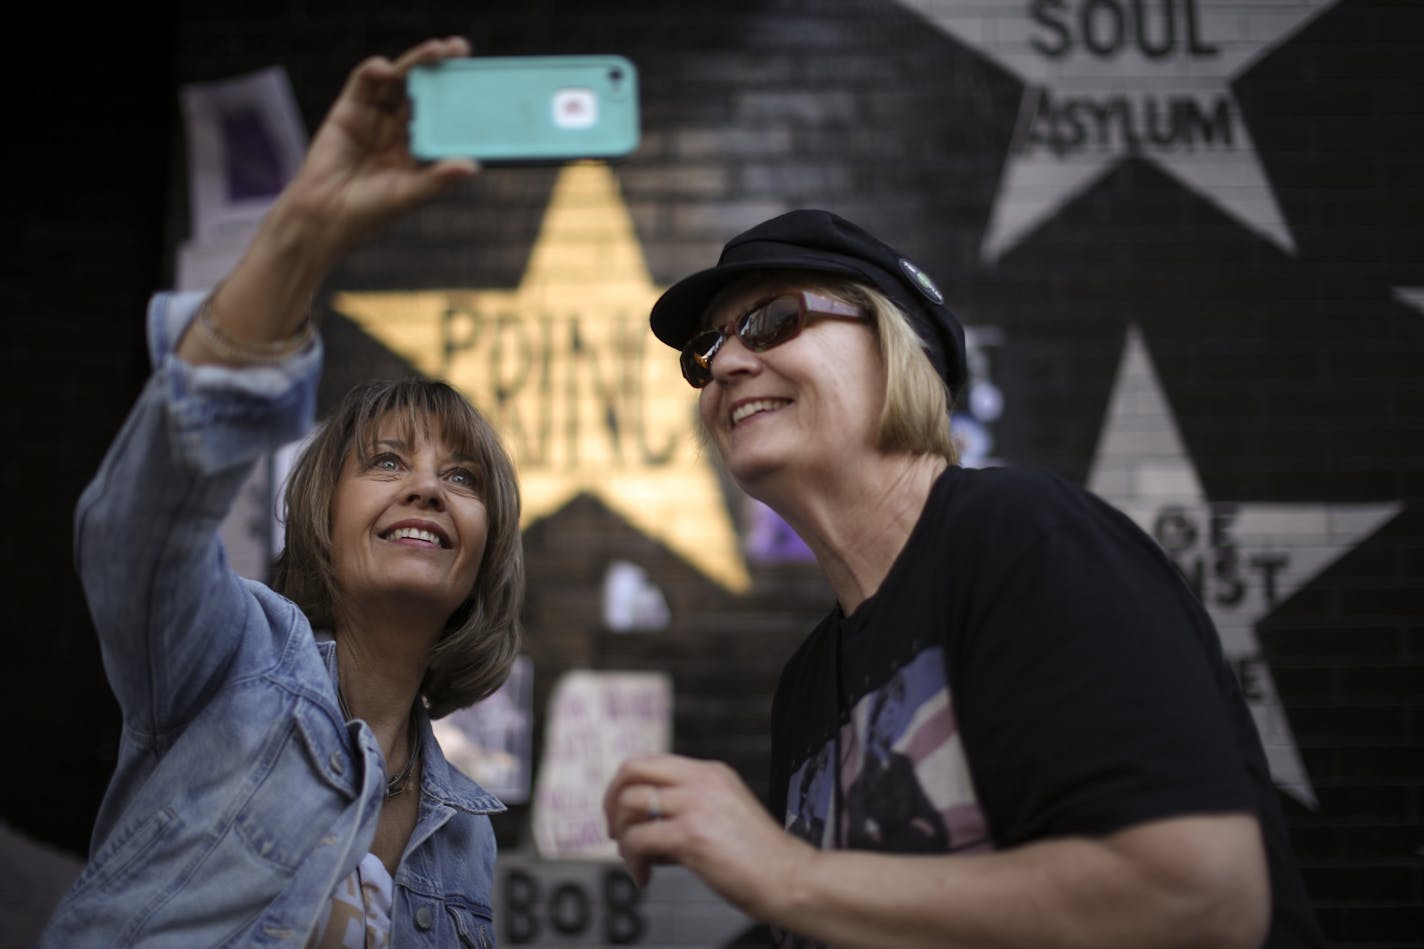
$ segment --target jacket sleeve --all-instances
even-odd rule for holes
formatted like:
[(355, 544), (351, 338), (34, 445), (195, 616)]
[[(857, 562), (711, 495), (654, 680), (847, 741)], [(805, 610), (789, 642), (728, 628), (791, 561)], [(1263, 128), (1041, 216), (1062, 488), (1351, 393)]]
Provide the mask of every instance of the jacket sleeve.
[(98, 635), (106, 671), (131, 736), (161, 743), (163, 734), (187, 720), (220, 683), (247, 636), (259, 628), (273, 629), (262, 603), (247, 591), (247, 583), (229, 569), (217, 530), (254, 461), (265, 452), (302, 436), (311, 426), (322, 354), (319, 341), (279, 365), (252, 367), (188, 366), (173, 353), (203, 294), (155, 295), (148, 312), (148, 342), (154, 371), (76, 508), (74, 547), (76, 564)]

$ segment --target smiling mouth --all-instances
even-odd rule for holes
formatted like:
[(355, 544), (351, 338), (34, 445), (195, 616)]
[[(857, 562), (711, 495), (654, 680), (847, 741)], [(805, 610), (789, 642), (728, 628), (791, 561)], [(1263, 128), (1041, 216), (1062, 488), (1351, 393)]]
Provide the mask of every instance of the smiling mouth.
[(394, 542), (405, 540), (413, 540), (426, 543), (444, 549), (449, 547), (448, 541), (442, 536), (434, 531), (413, 527), (397, 527), (381, 535), (382, 539)]
[(736, 406), (731, 413), (731, 424), (735, 426), (744, 420), (759, 413), (773, 411), (789, 404), (791, 400), (765, 398), (767, 399), (756, 399)]

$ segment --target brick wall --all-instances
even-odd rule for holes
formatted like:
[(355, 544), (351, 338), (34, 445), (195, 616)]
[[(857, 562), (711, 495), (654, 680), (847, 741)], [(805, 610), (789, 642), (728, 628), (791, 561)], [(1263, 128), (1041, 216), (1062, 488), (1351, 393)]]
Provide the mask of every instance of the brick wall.
[[(117, 727), (70, 565), (68, 516), (143, 375), (140, 317), (146, 292), (171, 278), (171, 253), (187, 231), (176, 85), (284, 64), (312, 129), (352, 64), (371, 51), (392, 52), (427, 34), (463, 32), (485, 53), (621, 51), (641, 68), (645, 143), (615, 174), (655, 285), (707, 264), (729, 234), (791, 206), (828, 206), (887, 236), (936, 276), (977, 337), (984, 378), (1003, 394), (1002, 415), (983, 414), (990, 460), (1047, 466), (1133, 510), (1201, 581), (1219, 624), (1235, 631), (1242, 673), (1273, 697), (1272, 735), (1309, 790), (1282, 795), (1309, 890), (1325, 928), (1340, 946), (1424, 946), (1424, 519), (1424, 401), (1420, 247), (1424, 157), (1424, 4), (1339, 0), (1287, 30), (1273, 17), (1296, 3), (897, 2), (893, 0), (533, 3), (495, 14), (428, 0), (397, 7), (364, 3), (185, 4), (157, 12), (126, 48), (102, 40), (118, 23), (98, 23), (78, 56), (33, 49), (19, 71), (30, 77), (66, 58), (72, 80), (28, 101), (31, 129), (6, 146), (15, 208), (6, 257), (6, 486), (20, 511), (6, 563), (13, 656), (6, 695), (12, 757), (31, 778), (5, 782), (1, 817), (37, 837), (80, 851), (112, 760)], [(748, 593), (729, 594), (661, 541), (633, 529), (595, 494), (584, 494), (528, 530), (530, 651), (536, 662), (536, 709), (559, 672), (575, 667), (667, 669), (674, 679), (676, 749), (730, 760), (756, 788), (765, 787), (767, 703), (778, 666), (829, 600), (807, 564), (761, 565)], [(424, 211), (348, 262), (336, 290), (517, 286), (558, 175), (553, 168), (492, 172)], [(599, 583), (613, 559), (642, 564), (670, 601), (672, 625), (658, 636), (616, 636), (599, 620)], [(410, 368), (338, 313), (327, 327), (333, 357), (323, 401), (359, 376)], [(1146, 8), (1144, 42), (1193, 81), (1149, 91), (1165, 114), (1155, 146), (1134, 77), (1148, 74), (1132, 11)], [(511, 853), (527, 847), (527, 813), (518, 807), (499, 829)], [(1072, 187), (1063, 184), (1073, 161), (1097, 164)], [(747, 523), (736, 494), (724, 485), (730, 516)], [(1193, 95), (1199, 111), (1169, 111)]]
[[(127, 18), (96, 13), (81, 32), (38, 13), (37, 30), (5, 63), (6, 85), (16, 91), (10, 129), (3, 147), (5, 176), (3, 328), (4, 441), (14, 449), (0, 468), (5, 488), (16, 501), (10, 514), (14, 536), (28, 539), (6, 547), (3, 622), (11, 653), (5, 665), (4, 712), (12, 727), (5, 744), (18, 776), (0, 794), (0, 817), (42, 838), (82, 851), (118, 738), (117, 711), (105, 684), (69, 550), (73, 507), (143, 381), (145, 369), (141, 317), (148, 292), (163, 279), (163, 216), (170, 162), (175, 24), (157, 4), (150, 13)], [(125, 49), (112, 41), (119, 28), (138, 30), (138, 41)]]

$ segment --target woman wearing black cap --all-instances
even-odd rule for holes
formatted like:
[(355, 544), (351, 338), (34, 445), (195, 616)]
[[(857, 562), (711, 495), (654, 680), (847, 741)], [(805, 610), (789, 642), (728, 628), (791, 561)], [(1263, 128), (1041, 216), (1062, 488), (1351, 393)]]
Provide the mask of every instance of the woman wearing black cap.
[(680, 352), (683, 374), (699, 392), (699, 423), (741, 488), (777, 511), (811, 547), (838, 602), (784, 669), (773, 706), (772, 820), (733, 771), (721, 764), (667, 755), (629, 760), (611, 782), (604, 801), (610, 830), (635, 880), (644, 884), (657, 862), (684, 865), (751, 917), (770, 923), (780, 945), (929, 946), (1290, 946), (1323, 944), (1294, 868), (1261, 745), (1208, 617), (1155, 544), (1126, 518), (1090, 495), (1045, 473), (958, 468), (948, 426), (950, 404), (965, 378), (963, 331), (925, 271), (859, 227), (824, 211), (795, 211), (764, 223), (728, 242), (718, 266), (681, 280), (654, 306), (652, 331)]

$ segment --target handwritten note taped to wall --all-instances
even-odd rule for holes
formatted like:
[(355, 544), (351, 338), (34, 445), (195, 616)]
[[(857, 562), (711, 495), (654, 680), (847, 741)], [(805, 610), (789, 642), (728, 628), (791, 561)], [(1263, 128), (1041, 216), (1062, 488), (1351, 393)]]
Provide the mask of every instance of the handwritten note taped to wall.
[(547, 709), (544, 747), (535, 792), (532, 817), (537, 848), (543, 858), (617, 859), (616, 848), (607, 837), (601, 799), (605, 788), (619, 764), (627, 757), (669, 751), (671, 734), (672, 683), (666, 674), (639, 672), (596, 672), (583, 670), (566, 673), (555, 686)]

